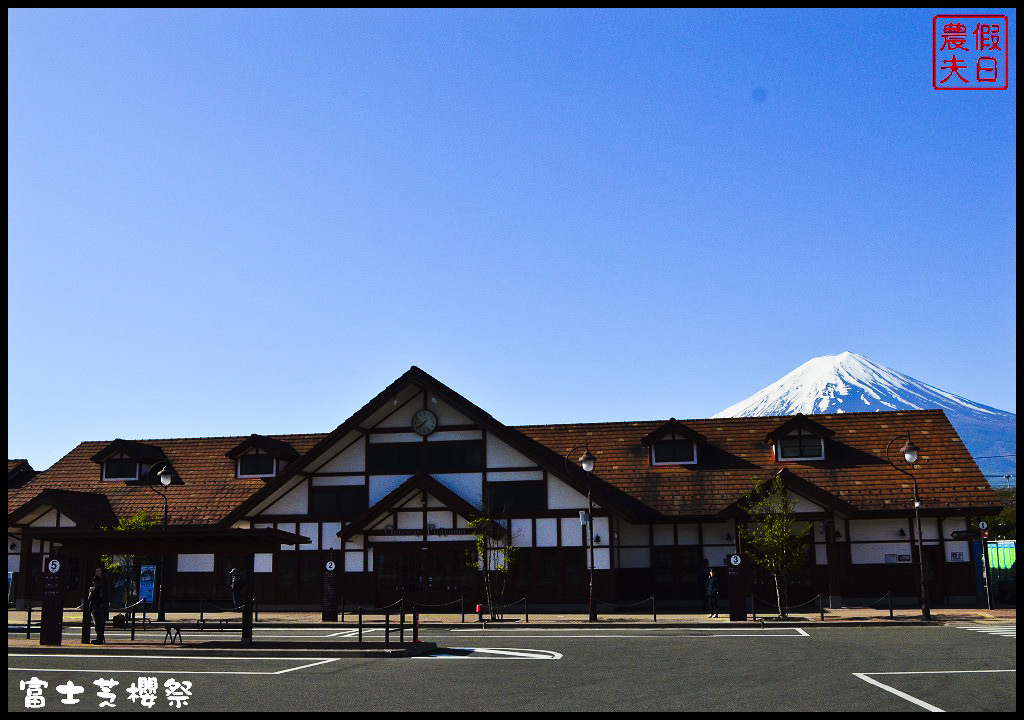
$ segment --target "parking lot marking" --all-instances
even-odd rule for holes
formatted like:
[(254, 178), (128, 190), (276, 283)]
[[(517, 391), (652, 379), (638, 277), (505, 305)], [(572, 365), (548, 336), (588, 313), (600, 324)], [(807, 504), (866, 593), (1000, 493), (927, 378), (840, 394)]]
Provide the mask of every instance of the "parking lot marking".
[[(490, 631), (491, 635), (475, 635), (476, 638), (495, 638), (506, 637), (542, 639), (643, 639), (650, 640), (666, 638), (691, 638), (706, 639), (736, 637), (747, 638), (786, 638), (809, 637), (808, 633), (801, 628), (777, 628), (776, 630), (788, 630), (793, 632), (782, 633), (776, 632), (766, 632), (753, 628), (745, 632), (720, 632), (713, 629), (704, 630), (701, 634), (667, 631), (657, 634), (646, 633), (640, 634), (595, 634), (583, 632), (574, 634), (522, 634), (539, 631), (534, 629)], [(465, 633), (469, 632), (480, 633), (488, 632), (488, 630), (478, 629), (450, 629), (451, 633)], [(426, 632), (421, 629), (421, 636), (426, 636)], [(559, 630), (545, 631), (549, 633), (559, 632)], [(444, 636), (438, 635), (431, 633), (430, 637)], [(639, 632), (644, 629), (638, 629), (634, 632)]]
[(512, 649), (506, 648), (471, 648), (449, 648), (447, 652), (424, 656), (417, 656), (413, 659), (480, 659), (551, 660), (559, 660), (564, 656), (556, 651), (519, 648)]
[[(85, 655), (78, 653), (74, 654), (9, 654), (8, 657), (61, 658), (93, 659), (104, 658), (194, 661), (199, 660), (247, 660), (305, 662), (305, 664), (274, 671), (205, 671), (189, 669), (189, 674), (234, 675), (278, 675), (337, 661), (341, 658), (316, 659), (312, 658), (277, 657), (236, 657), (228, 658), (216, 656), (177, 656), (155, 655)], [(114, 673), (134, 673), (143, 672), (139, 668), (126, 669), (77, 668), (55, 667), (33, 668), (9, 666), (8, 671), (41, 672), (91, 672)], [(181, 670), (145, 670), (144, 672), (159, 673), (181, 672)]]
[(940, 708), (874, 679), (869, 675), (912, 675), (945, 674), (990, 673), (1016, 672), (1016, 670), (953, 670), (949, 671), (909, 671), (862, 673), (853, 673), (854, 676), (904, 699), (932, 712), (946, 712)]

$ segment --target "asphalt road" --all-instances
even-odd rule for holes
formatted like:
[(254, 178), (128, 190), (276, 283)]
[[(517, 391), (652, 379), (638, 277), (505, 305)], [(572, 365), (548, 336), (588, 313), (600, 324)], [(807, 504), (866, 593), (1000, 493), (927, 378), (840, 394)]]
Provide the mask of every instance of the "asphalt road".
[[(46, 706), (33, 711), (100, 711), (97, 680), (116, 680), (114, 706), (102, 711), (460, 711), (477, 710), (532, 711), (928, 711), (1016, 711), (1016, 627), (1010, 636), (972, 628), (949, 626), (670, 629), (606, 628), (425, 629), (420, 638), (443, 647), (434, 657), (389, 659), (342, 657), (311, 653), (309, 657), (278, 657), (271, 651), (248, 657), (227, 657), (199, 650), (122, 656), (80, 650), (59, 655), (19, 654), (9, 649), (8, 709), (24, 711), (28, 690), (21, 686), (36, 679), (49, 684), (41, 690)], [(129, 699), (129, 687), (142, 685), (138, 677), (155, 677), (160, 687), (151, 709)], [(169, 680), (192, 683), (179, 709), (165, 697)], [(81, 688), (76, 705), (65, 705), (58, 689), (69, 681)], [(319, 630), (280, 629), (280, 636), (323, 635)]]

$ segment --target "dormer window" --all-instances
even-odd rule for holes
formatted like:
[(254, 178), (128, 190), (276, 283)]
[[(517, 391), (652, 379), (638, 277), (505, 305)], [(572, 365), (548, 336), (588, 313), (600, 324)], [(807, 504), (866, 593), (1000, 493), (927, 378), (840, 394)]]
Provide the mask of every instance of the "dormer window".
[(138, 480), (139, 474), (139, 463), (134, 459), (126, 457), (112, 458), (103, 462), (103, 479), (106, 481), (133, 481)]
[(798, 428), (779, 438), (777, 442), (777, 457), (781, 460), (815, 460), (824, 459), (824, 443), (821, 437), (804, 428)]
[(698, 446), (706, 445), (707, 441), (703, 435), (675, 419), (671, 419), (656, 429), (641, 440), (641, 444), (648, 449), (651, 466), (663, 466), (696, 465), (698, 460)]
[(168, 460), (164, 453), (159, 447), (141, 442), (116, 439), (103, 448), (89, 459), (100, 466), (101, 479), (105, 481), (133, 482), (145, 478), (146, 473), (154, 463)]
[(697, 463), (696, 452), (696, 445), (692, 440), (676, 432), (671, 432), (651, 444), (651, 465), (666, 465), (693, 464)]
[(253, 434), (243, 440), (225, 455), (236, 462), (236, 477), (241, 478), (263, 478), (274, 477), (290, 462), (298, 457), (298, 453), (286, 442), (273, 438)]
[(266, 454), (247, 454), (238, 458), (237, 463), (237, 476), (241, 478), (252, 477), (266, 477), (275, 475), (277, 462), (273, 456)]

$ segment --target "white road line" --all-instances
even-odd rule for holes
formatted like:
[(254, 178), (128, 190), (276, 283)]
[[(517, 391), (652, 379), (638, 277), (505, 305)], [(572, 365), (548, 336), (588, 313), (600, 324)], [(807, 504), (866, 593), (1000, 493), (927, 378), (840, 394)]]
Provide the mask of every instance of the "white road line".
[(562, 654), (554, 651), (533, 649), (485, 648), (474, 648), (450, 648), (470, 654), (458, 655), (442, 654), (423, 656), (417, 656), (413, 659), (458, 659), (479, 660), (483, 659), (492, 660), (502, 659), (509, 660), (557, 660), (563, 658)]
[(271, 674), (279, 675), (325, 664), (337, 661), (340, 658), (332, 658), (323, 660), (292, 668), (288, 668)]
[[(513, 636), (517, 639), (637, 639), (651, 640), (679, 638), (689, 638), (708, 639), (733, 637), (748, 638), (787, 638), (810, 637), (802, 628), (788, 628), (796, 634), (780, 634), (756, 631), (732, 633), (712, 632), (704, 634), (667, 633), (656, 635), (606, 634), (567, 634), (557, 635), (551, 634), (537, 635), (521, 634), (524, 630), (511, 635), (509, 631), (501, 631), (497, 634), (485, 635), (475, 635), (474, 638), (485, 638), (489, 639)], [(438, 634), (430, 633), (429, 635), (421, 630), (421, 637), (444, 637), (444, 633)], [(464, 630), (453, 630), (449, 632), (468, 632)]]
[[(188, 669), (186, 672), (191, 675), (278, 675), (334, 662), (341, 658), (320, 659), (285, 657), (234, 657), (229, 660), (291, 661), (312, 661), (302, 665), (275, 671), (204, 671)], [(9, 654), (8, 657), (61, 658), (95, 659), (100, 658), (171, 660), (224, 660), (228, 658), (213, 656), (172, 656), (150, 655), (111, 655), (55, 654), (41, 655), (33, 653), (31, 654)], [(142, 670), (138, 668), (130, 669), (70, 668), (58, 667), (32, 668), (14, 667), (9, 666), (7, 671), (42, 672), (87, 672), (110, 673), (151, 673), (164, 674), (172, 672), (178, 674), (184, 670)]]
[(942, 709), (925, 702), (896, 689), (890, 686), (875, 680), (866, 674), (858, 673), (852, 673), (857, 677), (888, 692), (892, 693), (932, 712), (944, 712)]
[(944, 710), (871, 678), (870, 675), (913, 675), (946, 674), (994, 673), (1015, 672), (1017, 670), (952, 670), (950, 671), (906, 671), (863, 673), (853, 673), (853, 675), (869, 683), (898, 696), (932, 712), (945, 712)]

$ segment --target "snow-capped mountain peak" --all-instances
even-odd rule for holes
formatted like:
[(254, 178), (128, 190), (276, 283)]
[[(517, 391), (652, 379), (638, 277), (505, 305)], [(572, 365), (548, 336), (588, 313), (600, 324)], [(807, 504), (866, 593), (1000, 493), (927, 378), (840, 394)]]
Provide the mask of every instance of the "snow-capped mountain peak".
[(924, 383), (904, 374), (877, 364), (859, 354), (844, 352), (814, 358), (748, 398), (718, 413), (714, 417), (754, 416), (877, 411), (940, 408), (953, 411), (998, 415), (1001, 411), (979, 404)]
[(974, 402), (873, 362), (857, 353), (845, 352), (814, 358), (746, 399), (717, 413), (712, 417), (731, 417), (885, 411), (942, 408), (985, 473), (1015, 473), (1016, 423), (1015, 414)]

